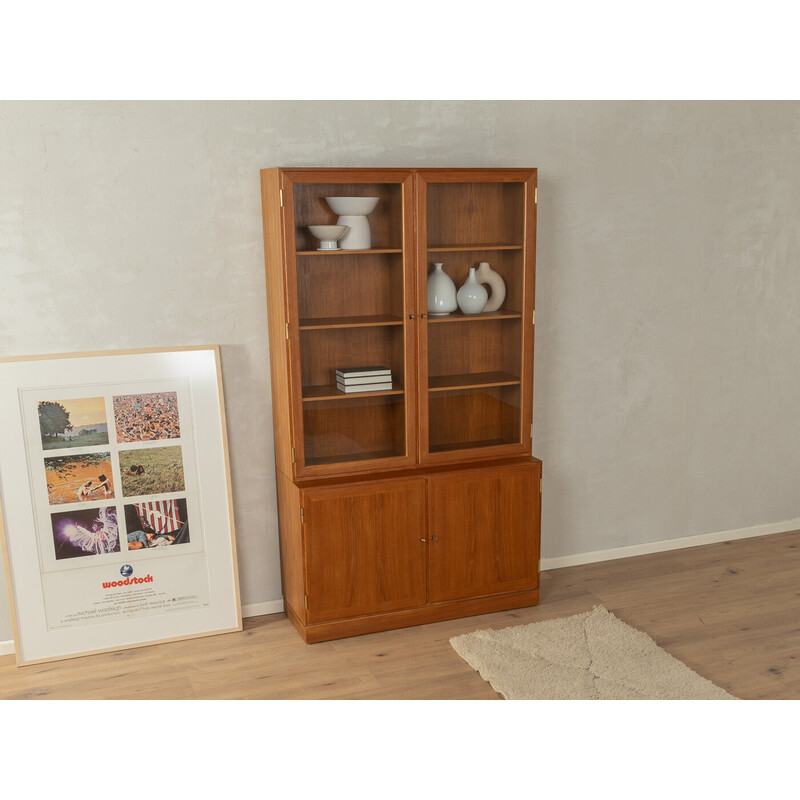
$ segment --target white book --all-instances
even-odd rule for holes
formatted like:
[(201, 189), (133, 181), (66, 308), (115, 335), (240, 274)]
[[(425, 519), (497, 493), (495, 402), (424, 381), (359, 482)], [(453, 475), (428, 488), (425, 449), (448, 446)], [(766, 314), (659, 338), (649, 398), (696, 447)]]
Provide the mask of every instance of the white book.
[(345, 393), (371, 392), (376, 391), (388, 391), (392, 389), (392, 385), (391, 381), (379, 383), (374, 383), (358, 385), (346, 385), (337, 381), (337, 389)]
[(382, 375), (378, 376), (358, 377), (353, 377), (343, 378), (337, 375), (337, 383), (341, 383), (347, 386), (351, 386), (365, 384), (369, 384), (391, 382), (391, 375), (386, 376)]
[(376, 378), (386, 376), (391, 376), (391, 370), (383, 366), (375, 366), (373, 367), (358, 367), (342, 369), (337, 369), (336, 372), (337, 379), (341, 378), (371, 377)]

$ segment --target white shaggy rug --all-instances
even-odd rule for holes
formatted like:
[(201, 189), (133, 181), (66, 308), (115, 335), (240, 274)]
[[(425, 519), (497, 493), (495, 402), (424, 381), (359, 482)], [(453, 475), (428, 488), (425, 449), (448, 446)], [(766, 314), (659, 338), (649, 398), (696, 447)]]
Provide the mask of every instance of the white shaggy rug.
[(696, 700), (737, 699), (701, 676), (662, 649), (646, 634), (626, 624), (601, 606), (579, 615), (497, 630), (481, 630), (449, 639), (455, 651), (506, 699), (579, 699), (641, 699), (691, 699)]

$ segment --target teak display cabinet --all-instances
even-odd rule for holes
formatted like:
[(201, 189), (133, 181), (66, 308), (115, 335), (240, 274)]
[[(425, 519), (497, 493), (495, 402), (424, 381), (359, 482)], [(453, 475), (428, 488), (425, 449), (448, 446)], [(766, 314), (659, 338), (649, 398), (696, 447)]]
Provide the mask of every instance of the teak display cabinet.
[[(330, 169), (299, 168), (261, 170), (271, 371), (284, 598), (288, 615), (308, 642), (538, 603), (541, 462), (531, 458), (536, 208), (536, 169)], [(507, 297), (499, 310), (471, 316), (456, 311), (447, 316), (427, 316), (427, 275), (438, 261), (459, 288), (479, 262), (486, 260), (504, 280)], [(368, 216), (372, 244), (365, 250), (321, 250), (307, 226), (337, 223), (325, 197), (378, 197), (376, 209)], [(378, 365), (391, 369), (391, 389), (345, 394), (337, 388), (335, 370)]]

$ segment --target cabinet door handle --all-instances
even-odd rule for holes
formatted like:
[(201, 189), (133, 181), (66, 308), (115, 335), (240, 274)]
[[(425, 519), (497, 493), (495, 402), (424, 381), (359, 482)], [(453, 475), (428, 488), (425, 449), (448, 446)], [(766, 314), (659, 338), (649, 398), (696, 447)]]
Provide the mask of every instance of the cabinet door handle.
[(423, 313), (423, 314), (420, 315), (421, 320), (422, 319), (425, 319), (427, 315)]
[(420, 538), (420, 542), (425, 542), (428, 541), (424, 538)]
[(431, 541), (437, 541), (439, 537), (435, 535), (432, 535), (431, 537)]
[(409, 313), (408, 318), (413, 320), (416, 317), (412, 314), (410, 314)]

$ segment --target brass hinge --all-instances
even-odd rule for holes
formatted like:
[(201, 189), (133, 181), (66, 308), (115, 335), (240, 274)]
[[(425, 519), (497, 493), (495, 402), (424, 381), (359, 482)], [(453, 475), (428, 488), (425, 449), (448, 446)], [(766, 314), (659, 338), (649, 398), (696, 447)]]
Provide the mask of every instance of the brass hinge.
[(309, 607), (308, 596), (308, 595), (305, 595), (305, 607), (307, 611)]
[(540, 495), (542, 492), (542, 479), (540, 476)]
[(536, 325), (535, 324), (535, 308), (532, 313), (532, 324)]
[(281, 188), (279, 191), (280, 202), (280, 206), (281, 208), (284, 206), (283, 191)]
[(289, 340), (289, 325), (288, 321), (285, 325), (285, 332), (286, 340)]
[(292, 463), (295, 463), (296, 457), (295, 453), (295, 449), (293, 446), (291, 449), (291, 455)]
[(533, 436), (533, 422), (532, 424), (531, 422), (530, 431), (531, 439)]
[(304, 523), (304, 509), (302, 506), (300, 510), (301, 512), (301, 523)]
[(538, 187), (535, 188), (534, 196), (534, 200), (535, 204), (538, 203)]

